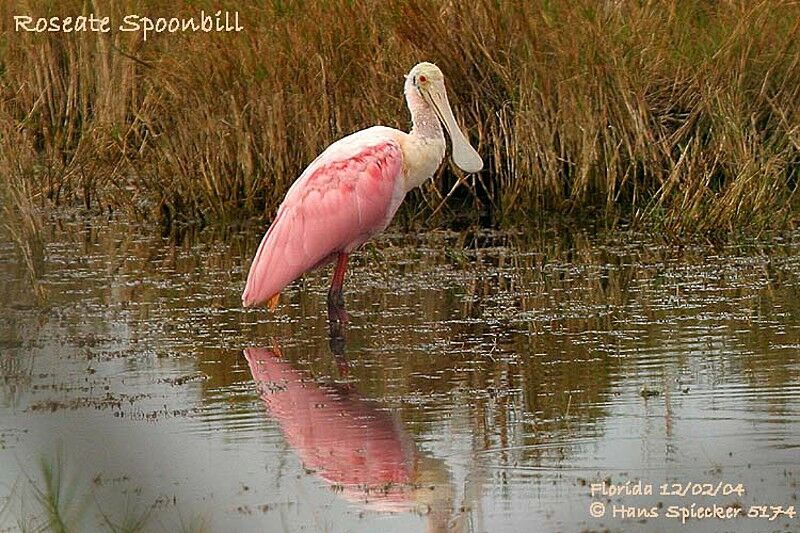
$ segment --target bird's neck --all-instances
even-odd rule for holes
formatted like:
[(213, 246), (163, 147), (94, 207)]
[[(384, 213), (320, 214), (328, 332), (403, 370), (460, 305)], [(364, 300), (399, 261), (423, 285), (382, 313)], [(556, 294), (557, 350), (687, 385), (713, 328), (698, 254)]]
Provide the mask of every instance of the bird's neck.
[(405, 186), (406, 192), (421, 185), (433, 176), (444, 158), (445, 150), (445, 141), (441, 123), (433, 110), (409, 81), (406, 82), (405, 93), (408, 106), (411, 113), (413, 126), (404, 143), (405, 175)]
[(440, 121), (431, 107), (423, 98), (413, 84), (408, 80), (405, 87), (405, 93), (407, 104), (411, 114), (412, 122), (412, 128), (409, 134), (421, 139), (440, 140), (444, 140), (442, 128)]

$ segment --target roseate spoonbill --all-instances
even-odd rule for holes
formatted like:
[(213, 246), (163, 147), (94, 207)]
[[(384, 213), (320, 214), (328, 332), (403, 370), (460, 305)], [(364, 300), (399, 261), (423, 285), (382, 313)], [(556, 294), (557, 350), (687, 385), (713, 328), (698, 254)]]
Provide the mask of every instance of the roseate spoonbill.
[(336, 266), (328, 296), (328, 316), (331, 321), (346, 321), (342, 289), (349, 254), (388, 226), (406, 194), (432, 177), (444, 158), (446, 144), (442, 129), (443, 124), (451, 140), (453, 162), (465, 172), (473, 173), (482, 170), (483, 162), (457, 125), (448, 101), (442, 71), (432, 63), (423, 62), (414, 66), (406, 77), (404, 92), (413, 123), (410, 134), (389, 127), (377, 126), (356, 132), (333, 143), (311, 163), (289, 189), (271, 225), (264, 236), (251, 265), (242, 299), (244, 307), (269, 302), (271, 309), (276, 306), (280, 291), (304, 273), (336, 260)]
[(406, 432), (397, 416), (377, 402), (362, 396), (354, 387), (333, 383), (319, 383), (309, 373), (297, 369), (283, 356), (277, 343), (271, 348), (246, 348), (244, 352), (254, 381), (268, 413), (279, 426), (287, 443), (308, 470), (332, 485), (337, 486), (341, 496), (368, 509), (384, 512), (403, 512), (428, 509), (429, 531), (455, 531), (454, 527), (447, 527), (453, 505), (452, 478), (445, 462), (418, 450), (412, 437)]

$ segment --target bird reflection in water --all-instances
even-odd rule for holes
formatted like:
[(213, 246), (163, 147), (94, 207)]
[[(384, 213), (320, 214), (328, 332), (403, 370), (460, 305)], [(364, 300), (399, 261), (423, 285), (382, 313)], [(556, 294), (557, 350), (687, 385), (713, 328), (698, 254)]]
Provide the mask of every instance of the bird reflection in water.
[[(283, 356), (280, 347), (275, 344), (269, 348), (248, 348), (244, 350), (252, 375), (269, 414), (279, 423), (286, 441), (308, 469), (338, 489), (344, 498), (366, 509), (384, 512), (417, 512), (427, 516), (427, 531), (459, 531), (463, 528), (461, 516), (453, 516), (453, 488), (450, 473), (443, 461), (420, 452), (398, 419), (380, 404), (361, 395), (351, 383), (320, 383), (307, 373), (296, 369)], [(332, 324), (330, 343), (340, 374), (346, 376), (349, 370), (345, 354), (344, 330)]]

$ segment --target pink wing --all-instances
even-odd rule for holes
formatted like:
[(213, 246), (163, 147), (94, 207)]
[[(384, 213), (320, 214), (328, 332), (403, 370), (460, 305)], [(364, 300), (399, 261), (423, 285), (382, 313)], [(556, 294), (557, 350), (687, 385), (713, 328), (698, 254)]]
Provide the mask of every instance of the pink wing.
[(313, 162), (291, 187), (280, 207), (275, 219), (262, 240), (251, 266), (242, 299), (244, 306), (256, 305), (267, 301), (304, 273), (328, 262), (339, 252), (350, 252), (387, 226), (402, 201), (405, 192), (400, 178), (403, 162), (402, 149), (389, 128), (374, 127), (354, 134), (334, 143)]
[[(254, 380), (269, 412), (280, 425), (286, 440), (307, 467), (332, 484), (342, 485), (351, 490), (357, 488), (363, 490), (413, 482), (416, 450), (413, 441), (394, 417), (375, 403), (360, 396), (356, 391), (333, 385), (319, 385), (308, 375), (293, 368), (291, 364), (275, 355), (271, 350), (263, 348), (246, 348), (244, 352)], [(401, 502), (410, 500), (410, 493), (402, 490), (398, 493), (384, 492), (385, 500), (397, 499)]]

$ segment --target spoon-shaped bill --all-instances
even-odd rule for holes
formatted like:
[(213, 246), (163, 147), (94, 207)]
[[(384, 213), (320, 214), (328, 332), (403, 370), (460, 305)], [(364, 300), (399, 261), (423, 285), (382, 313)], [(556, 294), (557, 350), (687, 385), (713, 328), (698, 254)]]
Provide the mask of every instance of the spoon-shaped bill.
[(445, 91), (433, 88), (426, 93), (430, 103), (441, 121), (444, 125), (450, 137), (452, 146), (452, 158), (454, 163), (465, 172), (472, 173), (480, 171), (483, 167), (483, 163), (480, 156), (477, 152), (469, 143), (456, 122), (453, 114)]

